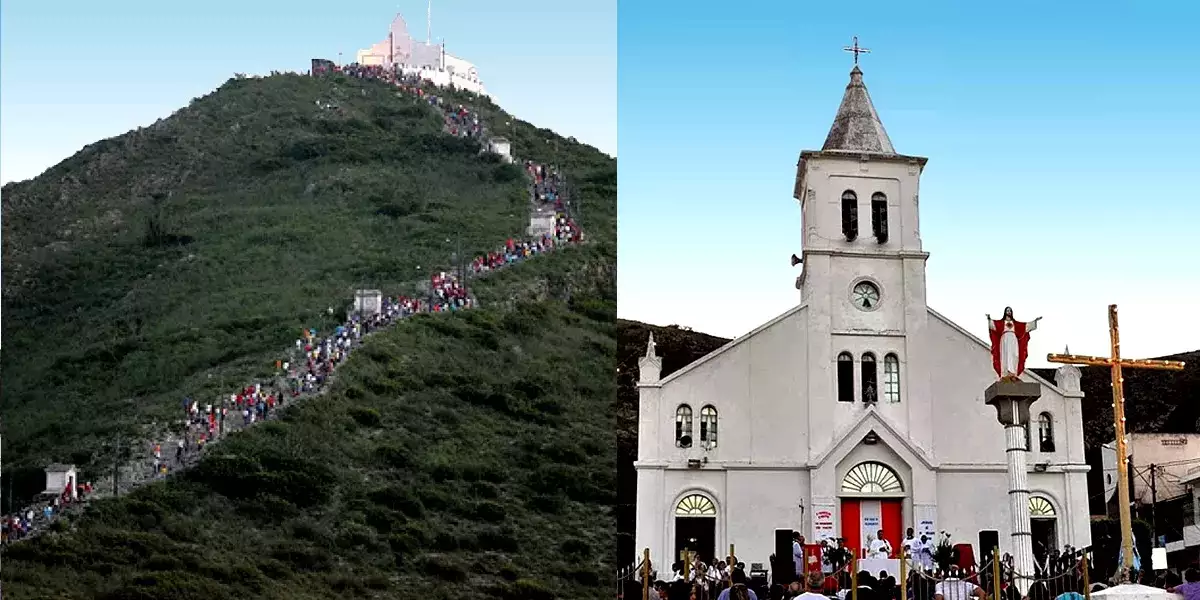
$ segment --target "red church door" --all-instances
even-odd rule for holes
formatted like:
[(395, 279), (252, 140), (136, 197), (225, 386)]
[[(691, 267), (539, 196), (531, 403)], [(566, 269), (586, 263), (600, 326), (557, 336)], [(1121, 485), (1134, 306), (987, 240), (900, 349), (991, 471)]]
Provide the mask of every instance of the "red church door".
[(869, 539), (875, 537), (879, 530), (883, 530), (884, 536), (891, 544), (895, 555), (900, 549), (904, 527), (903, 522), (903, 499), (859, 499), (843, 498), (841, 504), (841, 529), (845, 544), (858, 557), (863, 557), (863, 550), (869, 547)]
[(904, 530), (903, 519), (903, 501), (899, 499), (885, 499), (880, 501), (881, 506), (882, 528), (884, 532), (884, 538), (889, 541), (893, 550), (893, 556), (899, 557)]
[(861, 556), (861, 524), (860, 503), (859, 499), (843, 499), (841, 503), (841, 536), (844, 540), (844, 545), (856, 556)]

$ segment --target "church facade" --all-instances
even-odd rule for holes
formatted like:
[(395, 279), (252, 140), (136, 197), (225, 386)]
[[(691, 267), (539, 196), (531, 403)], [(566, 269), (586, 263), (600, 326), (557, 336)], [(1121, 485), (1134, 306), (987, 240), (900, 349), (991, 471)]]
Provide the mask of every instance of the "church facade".
[[(996, 380), (989, 344), (926, 306), (926, 258), (919, 232), (919, 181), (927, 158), (897, 154), (880, 121), (856, 65), (823, 149), (800, 154), (794, 193), (802, 212), (803, 271), (797, 282), (799, 305), (664, 379), (652, 339), (640, 363), (636, 548), (649, 548), (656, 564), (665, 569), (686, 548), (706, 557), (722, 556), (733, 546), (740, 562), (766, 564), (775, 547), (776, 530), (795, 529), (810, 540), (843, 536), (850, 547), (865, 548), (880, 529), (898, 550), (904, 529), (950, 533), (953, 542), (977, 545), (980, 531), (996, 531), (1002, 551), (1008, 551), (1010, 531), (1004, 431), (993, 408), (984, 403), (983, 391)], [(1041, 396), (1033, 405), (1028, 429), (1032, 526), (1035, 547), (1088, 546), (1090, 535), (1078, 369), (1064, 365), (1053, 384), (1026, 370), (1021, 379), (1041, 385)]]

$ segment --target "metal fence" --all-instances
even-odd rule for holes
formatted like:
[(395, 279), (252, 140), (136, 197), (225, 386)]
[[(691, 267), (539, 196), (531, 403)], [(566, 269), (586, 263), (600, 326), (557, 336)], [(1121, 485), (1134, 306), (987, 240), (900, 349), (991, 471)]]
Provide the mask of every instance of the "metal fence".
[[(859, 560), (854, 558), (825, 573), (820, 566), (799, 578), (802, 582), (819, 572), (813, 581), (821, 581), (820, 589), (811, 591), (846, 600), (932, 600), (939, 594), (945, 600), (975, 600), (981, 591), (986, 597), (1001, 600), (1090, 600), (1093, 586), (1104, 587), (1093, 582), (1092, 549), (1086, 548), (1041, 561), (1034, 573), (1019, 573), (1014, 570), (1011, 557), (995, 551), (983, 557), (979, 564), (949, 564), (935, 565), (901, 554), (898, 573), (871, 573), (861, 570)], [(712, 572), (692, 573), (690, 560), (683, 560), (682, 581), (673, 573), (665, 577), (656, 572), (647, 548), (640, 560), (618, 569), (616, 578), (617, 596), (625, 600), (647, 600), (658, 595), (651, 592), (656, 581), (676, 579), (668, 584), (669, 598), (693, 596), (699, 600), (717, 599), (722, 591), (732, 586), (731, 570), (714, 577)], [(768, 597), (781, 581), (768, 586), (764, 581), (748, 578), (747, 583), (760, 598)], [(728, 558), (735, 560), (732, 546)]]
[[(908, 557), (902, 558), (900, 565), (899, 589), (906, 590), (905, 600), (931, 600), (938, 594), (946, 600), (968, 600), (977, 594), (976, 589), (982, 590), (988, 597), (1007, 600), (1018, 600), (1025, 598), (1032, 600), (1090, 600), (1092, 583), (1091, 552), (1088, 548), (1043, 561), (1033, 573), (1020, 573), (1014, 570), (1012, 558), (995, 550), (976, 565), (956, 565), (926, 566)], [(857, 580), (851, 587), (853, 600), (857, 600)], [(856, 580), (862, 575), (854, 573)]]

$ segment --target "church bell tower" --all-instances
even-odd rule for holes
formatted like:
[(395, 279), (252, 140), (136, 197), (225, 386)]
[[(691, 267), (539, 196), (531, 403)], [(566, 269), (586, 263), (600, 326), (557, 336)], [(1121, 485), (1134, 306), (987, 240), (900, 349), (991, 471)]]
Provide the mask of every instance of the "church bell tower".
[(863, 73), (856, 64), (822, 150), (801, 152), (793, 195), (801, 204), (803, 224), (802, 255), (803, 270), (796, 282), (804, 303), (817, 313), (829, 315), (832, 329), (897, 333), (905, 331), (905, 312), (925, 310), (925, 254), (920, 243), (918, 209), (919, 178), (928, 159), (897, 153), (875, 109), (863, 80)]
[[(863, 72), (855, 65), (822, 149), (800, 153), (794, 192), (802, 211), (802, 271), (796, 282), (806, 309), (807, 355), (812, 372), (808, 392), (809, 401), (832, 409), (829, 430), (862, 407), (873, 407), (918, 447), (932, 448), (931, 356), (927, 349), (930, 315), (926, 302), (926, 259), (919, 232), (918, 198), (920, 177), (928, 159), (897, 153), (864, 85)], [(889, 368), (899, 380), (898, 389), (886, 386)]]

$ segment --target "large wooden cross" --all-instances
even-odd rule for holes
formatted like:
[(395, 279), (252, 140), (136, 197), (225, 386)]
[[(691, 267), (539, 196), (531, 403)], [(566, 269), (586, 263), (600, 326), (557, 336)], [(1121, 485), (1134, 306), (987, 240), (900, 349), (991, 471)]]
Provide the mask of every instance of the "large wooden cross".
[(1108, 366), (1111, 370), (1114, 427), (1116, 436), (1118, 506), (1119, 510), (1124, 564), (1118, 581), (1127, 582), (1129, 573), (1133, 566), (1133, 549), (1131, 523), (1129, 482), (1123, 390), (1122, 368), (1134, 368), (1179, 371), (1184, 369), (1185, 363), (1181, 361), (1134, 359), (1121, 359), (1120, 350), (1117, 305), (1113, 304), (1108, 306), (1111, 349), (1111, 357), (1099, 357), (1068, 354), (1048, 354), (1047, 361), (1054, 363), (1091, 366)]

